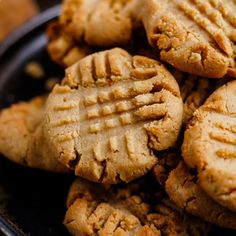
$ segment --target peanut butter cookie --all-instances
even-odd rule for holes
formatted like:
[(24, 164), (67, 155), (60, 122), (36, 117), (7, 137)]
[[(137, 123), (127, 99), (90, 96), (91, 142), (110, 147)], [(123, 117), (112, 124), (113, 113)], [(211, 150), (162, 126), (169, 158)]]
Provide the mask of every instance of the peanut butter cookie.
[(236, 65), (235, 61), (236, 51), (236, 17), (235, 19), (236, 4), (234, 0), (172, 0), (168, 1), (162, 0), (140, 0), (141, 6), (137, 9), (142, 11), (142, 20), (145, 27), (150, 44), (160, 50), (160, 55), (161, 59), (171, 64), (179, 70), (206, 77), (215, 78), (220, 78), (227, 74), (236, 77)]
[(181, 161), (178, 166), (178, 167), (171, 171), (166, 182), (166, 186), (165, 188), (171, 200), (179, 207), (189, 213), (199, 217), (204, 220), (222, 227), (236, 229), (236, 213), (231, 211), (217, 203), (213, 200), (203, 191), (199, 185), (197, 175)]
[(170, 71), (178, 82), (180, 89), (181, 96), (183, 100), (184, 105), (183, 124), (185, 124), (186, 125), (189, 120), (192, 116), (195, 110), (201, 106), (205, 101), (217, 88), (230, 81), (231, 77), (225, 77), (220, 80), (217, 80), (205, 78), (182, 72), (177, 70), (172, 70), (174, 69), (170, 68)]
[(59, 21), (62, 25), (67, 33), (69, 35), (73, 38), (78, 41), (83, 41), (87, 44), (97, 46), (108, 47), (120, 45), (127, 45), (130, 41), (132, 37), (132, 31), (135, 24), (134, 12), (134, 8), (136, 5), (136, 0), (66, 0), (64, 3), (62, 12)]
[(218, 225), (225, 228), (229, 228), (236, 229), (236, 213), (233, 212), (222, 206), (209, 197), (200, 187), (196, 171), (187, 167), (185, 163), (182, 160), (181, 156), (178, 152), (178, 150), (173, 150), (164, 152), (158, 159), (158, 164), (153, 168), (153, 172), (155, 177), (158, 182), (166, 191), (171, 201), (186, 212), (202, 219), (213, 224)]
[(22, 102), (18, 104), (13, 105), (9, 108), (2, 110), (0, 114), (0, 153), (12, 161), (19, 164), (27, 166), (33, 168), (45, 169), (46, 170), (58, 172), (65, 172), (69, 170), (60, 164), (55, 158), (44, 138), (40, 123), (41, 123), (46, 98), (42, 97), (39, 97), (34, 99), (29, 102)]
[(49, 37), (48, 50), (50, 55), (53, 60), (65, 67), (68, 67), (78, 60), (93, 52), (101, 50), (109, 47), (120, 46), (125, 46), (129, 44), (133, 37), (133, 31), (141, 26), (141, 22), (137, 20), (135, 8), (137, 0), (68, 0), (64, 2), (62, 11), (59, 20), (58, 20), (48, 26), (48, 39)]
[(141, 188), (147, 183), (140, 181), (123, 186), (105, 187), (84, 180), (76, 179), (70, 189), (67, 202), (68, 209), (65, 217), (64, 224), (72, 235), (125, 235), (138, 235), (142, 236), (147, 235), (159, 236), (164, 235), (168, 236), (177, 235), (181, 235), (185, 236), (190, 235), (205, 235), (209, 229), (209, 225), (195, 218), (183, 213), (168, 200), (160, 190), (156, 190), (154, 185), (149, 190)]
[(73, 64), (79, 60), (92, 53), (92, 48), (81, 42), (77, 42), (70, 36), (65, 32), (62, 26), (59, 22), (55, 21), (55, 22), (50, 23), (47, 29), (48, 43), (48, 44), (47, 48), (52, 60), (59, 64), (63, 67), (67, 67)]
[(132, 56), (122, 49), (118, 48), (96, 53), (85, 58), (66, 70), (66, 76), (61, 85), (54, 88), (47, 101), (44, 129), (47, 134), (48, 142), (61, 162), (75, 171), (77, 175), (93, 181), (112, 184), (121, 181), (128, 182), (143, 175), (155, 165), (157, 159), (153, 153), (153, 149), (158, 150), (164, 150), (174, 145), (181, 130), (183, 107), (178, 85), (172, 75), (158, 62), (142, 56)]
[(236, 81), (232, 81), (216, 90), (194, 114), (185, 132), (182, 150), (183, 158), (188, 165), (193, 168), (197, 168), (201, 187), (216, 201), (231, 210), (236, 211), (236, 170), (235, 166), (236, 150), (236, 133), (235, 129), (236, 115)]

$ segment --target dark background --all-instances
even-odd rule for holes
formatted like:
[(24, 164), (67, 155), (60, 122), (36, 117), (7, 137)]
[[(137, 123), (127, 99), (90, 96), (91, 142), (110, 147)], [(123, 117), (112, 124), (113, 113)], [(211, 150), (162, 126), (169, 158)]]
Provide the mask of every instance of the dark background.
[[(45, 171), (35, 170), (20, 166), (13, 163), (0, 156), (0, 235), (11, 236), (67, 236), (69, 235), (62, 223), (66, 209), (65, 204), (67, 193), (70, 185), (75, 176), (51, 173)], [(51, 77), (63, 77), (63, 70), (50, 60), (46, 50), (46, 46), (47, 40), (45, 34), (47, 23), (43, 23), (34, 30), (30, 31), (22, 38), (22, 28), (21, 28), (7, 39), (2, 46), (7, 46), (5, 51), (0, 58), (0, 108), (6, 107), (13, 103), (23, 100), (27, 100), (32, 97), (46, 92), (45, 87), (46, 80)], [(24, 68), (27, 63), (32, 60), (40, 63), (46, 72), (45, 78), (36, 81), (25, 74)], [(39, 0), (39, 6), (42, 11), (60, 2), (55, 0)], [(39, 21), (43, 20), (39, 15)]]
[[(70, 184), (73, 180), (74, 176), (50, 173), (43, 171), (30, 169), (20, 166), (14, 164), (0, 156), (0, 235), (15, 236), (67, 236), (69, 235), (62, 223), (66, 209), (65, 204), (66, 197)], [(43, 24), (20, 40), (14, 43), (14, 48), (0, 59), (0, 107), (4, 107), (14, 102), (21, 100), (27, 100), (34, 96), (45, 92), (45, 81), (51, 77), (63, 77), (63, 70), (56, 65), (50, 60), (46, 50), (46, 38), (44, 33), (47, 25)], [(47, 73), (44, 79), (38, 81), (28, 77), (24, 71), (24, 66), (31, 60), (39, 61)], [(209, 236), (220, 236), (224, 235), (231, 236), (236, 235), (236, 231), (225, 230), (215, 227)], [(42, 11), (56, 4), (62, 2), (57, 0), (37, 0)], [(8, 234), (3, 234), (4, 230)]]
[(36, 0), (36, 1), (38, 4), (41, 10), (43, 10), (54, 5), (58, 3), (60, 3), (63, 1), (61, 0)]

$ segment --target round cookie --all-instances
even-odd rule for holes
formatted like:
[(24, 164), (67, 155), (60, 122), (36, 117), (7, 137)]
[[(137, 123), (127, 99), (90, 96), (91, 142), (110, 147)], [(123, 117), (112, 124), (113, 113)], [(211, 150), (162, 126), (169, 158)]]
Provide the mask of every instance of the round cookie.
[[(69, 67), (78, 61), (91, 54), (97, 52), (107, 49), (103, 47), (94, 47), (83, 42), (78, 42), (66, 33), (65, 30), (59, 21), (55, 21), (48, 24), (47, 30), (48, 42), (47, 49), (51, 59), (61, 66), (65, 68)], [(142, 31), (137, 31), (133, 36), (133, 40), (129, 44), (124, 47), (130, 54), (135, 55), (140, 55), (148, 57), (157, 60), (159, 60), (157, 53), (151, 48), (147, 41), (145, 33), (141, 32)]]
[(150, 44), (160, 52), (160, 56), (162, 60), (167, 62), (179, 70), (193, 74), (211, 78), (221, 78), (227, 74), (236, 77), (236, 65), (235, 60), (236, 52), (235, 48), (236, 44), (236, 30), (235, 32), (236, 23), (235, 18), (236, 4), (234, 0), (225, 0), (221, 1), (209, 0), (172, 0), (168, 1), (162, 0), (140, 0), (140, 5), (137, 9), (142, 12), (141, 16)]
[(131, 41), (132, 37), (132, 33), (133, 29), (137, 24), (135, 20), (134, 12), (136, 4), (136, 0), (66, 0), (63, 5), (62, 12), (60, 16), (59, 21), (66, 33), (79, 42), (84, 41), (86, 44), (96, 46), (107, 47), (127, 45)]
[(77, 42), (71, 37), (67, 34), (62, 26), (58, 21), (55, 21), (48, 24), (47, 30), (48, 42), (47, 49), (51, 59), (60, 65), (64, 67), (67, 67), (73, 64), (79, 60), (92, 53), (92, 48), (85, 44), (81, 42)]
[(94, 52), (105, 48), (117, 46), (127, 46), (133, 40), (133, 31), (140, 27), (141, 23), (135, 15), (135, 7), (138, 0), (69, 0), (64, 1), (61, 14), (58, 20), (50, 24), (47, 31), (49, 40), (48, 45), (48, 52), (53, 60), (64, 67), (68, 67), (80, 59)]
[(219, 87), (226, 83), (230, 81), (229, 77), (222, 78), (221, 80), (217, 80), (205, 78), (182, 72), (177, 70), (173, 70), (173, 68), (170, 68), (170, 71), (178, 82), (180, 89), (181, 96), (183, 100), (184, 105), (183, 124), (186, 125), (188, 121), (189, 121), (196, 109), (200, 107), (211, 94), (211, 93)]
[(171, 201), (186, 212), (202, 219), (213, 224), (218, 225), (225, 228), (229, 228), (236, 229), (236, 213), (233, 212), (222, 206), (209, 197), (201, 188), (199, 184), (198, 178), (195, 170), (188, 168), (182, 160), (180, 155), (177, 150), (164, 152), (159, 159), (158, 163), (153, 169), (153, 173), (155, 177), (158, 182), (166, 191)]
[(236, 214), (212, 200), (201, 188), (198, 183), (198, 179), (196, 174), (190, 169), (181, 161), (177, 167), (171, 171), (167, 179), (165, 188), (171, 200), (179, 207), (184, 210), (188, 213), (192, 214), (204, 220), (222, 227), (236, 229)]
[(236, 144), (235, 140), (236, 136), (235, 126), (236, 120), (236, 81), (232, 81), (216, 90), (198, 110), (194, 114), (192, 119), (188, 125), (184, 137), (184, 141), (182, 149), (183, 158), (188, 165), (193, 168), (197, 168), (200, 184), (204, 191), (216, 201), (231, 210), (236, 211), (236, 165), (235, 161), (236, 155)]
[(158, 62), (142, 56), (132, 56), (122, 49), (116, 48), (114, 49), (93, 54), (80, 61), (66, 70), (66, 76), (61, 85), (55, 87), (47, 100), (44, 124), (44, 128), (48, 142), (58, 159), (64, 164), (75, 171), (75, 175), (97, 182), (112, 184), (122, 181), (128, 182), (143, 175), (156, 164), (157, 160), (152, 150), (164, 150), (174, 145), (181, 130), (183, 107), (178, 85), (172, 75)]
[(152, 187), (150, 192), (144, 188), (146, 182), (142, 180), (123, 186), (105, 187), (80, 179), (76, 179), (72, 185), (68, 194), (67, 205), (68, 209), (64, 220), (64, 224), (72, 235), (97, 235), (101, 236), (106, 235), (137, 235), (141, 236), (148, 235), (158, 235), (162, 236), (181, 235), (185, 236), (190, 235), (199, 236), (206, 235), (209, 228), (208, 224), (202, 221), (184, 214), (171, 204), (168, 199), (164, 197), (162, 192)]
[(32, 168), (36, 168), (41, 169), (58, 172), (68, 172), (67, 168), (59, 163), (55, 158), (49, 147), (45, 141), (41, 127), (41, 123), (46, 97), (38, 97), (33, 99), (29, 102), (23, 102), (13, 105), (9, 108), (2, 110), (0, 114), (0, 153), (4, 155), (5, 157), (18, 164), (24, 165)]

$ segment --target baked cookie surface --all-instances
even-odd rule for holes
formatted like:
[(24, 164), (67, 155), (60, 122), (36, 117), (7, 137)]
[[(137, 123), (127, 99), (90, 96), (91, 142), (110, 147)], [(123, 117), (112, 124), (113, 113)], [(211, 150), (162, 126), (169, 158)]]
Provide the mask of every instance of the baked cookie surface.
[(77, 42), (69, 35), (65, 32), (65, 30), (58, 20), (49, 24), (47, 30), (48, 42), (47, 49), (50, 55), (51, 59), (60, 65), (64, 67), (66, 67), (70, 66), (79, 60), (92, 53), (92, 48), (91, 48), (87, 45), (86, 44), (81, 42)]
[(186, 125), (188, 121), (189, 121), (196, 109), (200, 107), (211, 94), (218, 88), (227, 82), (230, 81), (230, 77), (226, 77), (221, 79), (222, 80), (217, 80), (205, 78), (182, 72), (177, 70), (170, 70), (170, 71), (178, 82), (180, 89), (181, 96), (183, 100), (184, 107), (183, 120), (183, 124)]
[(55, 159), (49, 147), (45, 141), (41, 127), (41, 123), (46, 97), (38, 97), (33, 99), (29, 102), (23, 102), (13, 105), (9, 108), (2, 110), (0, 114), (0, 153), (4, 155), (7, 158), (16, 163), (33, 168), (41, 169), (58, 172), (67, 172), (68, 170)]
[(141, 0), (142, 20), (145, 27), (150, 44), (160, 50), (161, 59), (171, 64), (179, 70), (206, 77), (215, 78), (220, 78), (227, 74), (236, 77), (236, 66), (235, 62), (236, 50), (236, 22), (235, 18), (236, 4), (234, 0), (206, 0), (175, 0), (167, 1), (163, 0), (159, 1), (155, 0)]
[(157, 160), (152, 150), (164, 150), (174, 145), (181, 128), (183, 107), (178, 86), (171, 74), (161, 65), (156, 61), (140, 56), (132, 56), (122, 49), (117, 48), (97, 53), (89, 56), (67, 69), (66, 76), (61, 85), (54, 88), (47, 101), (44, 129), (47, 133), (48, 141), (60, 161), (75, 171), (77, 175), (96, 182), (109, 183), (116, 183), (120, 181), (128, 182), (144, 174), (154, 166)]
[(179, 207), (189, 213), (199, 217), (204, 220), (222, 227), (236, 229), (236, 213), (231, 211), (217, 203), (208, 196), (201, 188), (198, 183), (198, 179), (197, 175), (182, 162), (180, 162), (176, 169), (173, 170), (168, 177), (165, 188), (171, 200)]
[(157, 235), (155, 236), (168, 235), (170, 236), (175, 235), (205, 235), (209, 229), (207, 224), (178, 210), (178, 208), (171, 204), (161, 191), (155, 188), (156, 186), (143, 187), (147, 184), (142, 180), (123, 186), (105, 187), (80, 179), (76, 179), (72, 185), (69, 192), (67, 202), (68, 209), (64, 220), (64, 224), (72, 235), (125, 235)]
[(231, 210), (236, 211), (236, 194), (235, 190), (236, 184), (235, 151), (236, 153), (235, 136), (236, 132), (235, 127), (236, 118), (235, 114), (236, 110), (236, 81), (232, 81), (216, 90), (194, 114), (192, 119), (188, 125), (184, 137), (184, 141), (182, 149), (183, 158), (188, 165), (193, 168), (197, 167), (201, 187), (216, 201)]
[(80, 41), (84, 41), (89, 45), (107, 47), (120, 45), (126, 45), (131, 41), (133, 28), (135, 24), (134, 13), (134, 8), (136, 4), (136, 0), (66, 0), (64, 3), (62, 13), (60, 17), (59, 21), (65, 29), (67, 33), (72, 36), (75, 40)]
[(158, 164), (154, 167), (153, 172), (154, 175), (159, 184), (165, 189), (171, 201), (186, 212), (190, 214), (198, 217), (204, 220), (213, 224), (218, 225), (225, 228), (229, 228), (236, 229), (236, 213), (231, 211), (225, 207), (222, 206), (216, 202), (205, 193), (200, 186), (197, 174), (195, 170), (188, 167), (186, 165), (182, 160), (181, 155), (175, 150), (172, 151), (166, 151), (159, 159)]
[(132, 42), (134, 29), (141, 27), (141, 23), (135, 15), (136, 13), (135, 8), (137, 0), (66, 0), (63, 5), (61, 14), (58, 20), (48, 26), (48, 36), (49, 40), (48, 47), (48, 51), (52, 59), (64, 67), (68, 67), (78, 60), (94, 52), (116, 46), (126, 46)]

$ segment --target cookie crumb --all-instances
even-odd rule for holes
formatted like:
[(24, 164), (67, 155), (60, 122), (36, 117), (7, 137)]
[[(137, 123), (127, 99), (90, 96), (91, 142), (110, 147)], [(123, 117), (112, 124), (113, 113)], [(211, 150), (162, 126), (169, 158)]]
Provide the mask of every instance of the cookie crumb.
[(60, 81), (60, 79), (56, 77), (51, 77), (53, 78), (49, 78), (45, 83), (45, 89), (48, 91), (52, 91), (52, 90), (56, 84), (58, 84)]
[(30, 62), (26, 65), (24, 70), (26, 71), (24, 72), (33, 78), (36, 79), (41, 79), (45, 76), (45, 72), (41, 64), (37, 62), (31, 61), (33, 62)]

